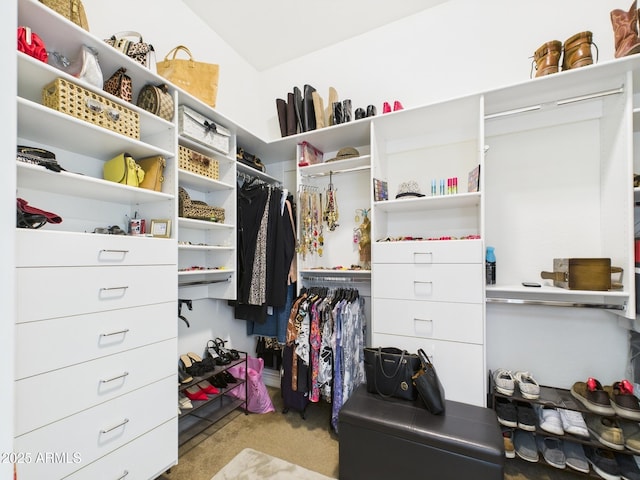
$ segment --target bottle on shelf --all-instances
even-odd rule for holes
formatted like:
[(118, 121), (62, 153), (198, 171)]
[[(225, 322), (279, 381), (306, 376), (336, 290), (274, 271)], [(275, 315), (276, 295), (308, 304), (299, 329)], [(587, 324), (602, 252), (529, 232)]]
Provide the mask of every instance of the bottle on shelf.
[(494, 249), (494, 247), (488, 246), (486, 249), (486, 285), (494, 285), (496, 282), (496, 259)]

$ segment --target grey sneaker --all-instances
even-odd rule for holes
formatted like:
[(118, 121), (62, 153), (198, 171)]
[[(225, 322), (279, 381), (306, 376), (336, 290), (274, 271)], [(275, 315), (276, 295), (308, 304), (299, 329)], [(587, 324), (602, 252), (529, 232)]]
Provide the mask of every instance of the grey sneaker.
[(515, 386), (514, 382), (514, 378), (511, 371), (501, 368), (494, 371), (493, 376), (494, 381), (496, 390), (500, 393), (504, 395), (511, 396), (513, 395)]
[(562, 446), (562, 440), (552, 437), (543, 437), (538, 435), (536, 438), (539, 451), (543, 454), (544, 460), (550, 465), (556, 468), (563, 469), (566, 467), (566, 458)]
[(523, 397), (527, 399), (535, 399), (539, 398), (540, 392), (539, 384), (538, 383), (529, 372), (519, 371), (514, 374), (514, 379)]
[(613, 452), (607, 450), (594, 447), (585, 444), (583, 447), (587, 458), (596, 473), (606, 480), (620, 480), (620, 469), (617, 463)]
[(621, 420), (619, 424), (623, 432), (624, 442), (626, 447), (633, 452), (640, 455), (640, 425), (636, 422), (627, 421)]
[(640, 480), (640, 469), (637, 464), (636, 461), (632, 455), (615, 453), (614, 455), (618, 466), (620, 470), (621, 477), (626, 480)]
[(514, 444), (517, 456), (524, 460), (535, 463), (539, 461), (539, 457), (537, 448), (535, 438), (533, 433), (521, 430), (516, 430), (514, 434)]
[(563, 442), (563, 450), (565, 454), (566, 461), (566, 465), (572, 469), (587, 474), (589, 473), (589, 464), (584, 451), (582, 444), (565, 440)]
[(581, 412), (559, 408), (558, 409), (562, 423), (563, 430), (567, 433), (588, 439), (589, 435), (588, 429)]

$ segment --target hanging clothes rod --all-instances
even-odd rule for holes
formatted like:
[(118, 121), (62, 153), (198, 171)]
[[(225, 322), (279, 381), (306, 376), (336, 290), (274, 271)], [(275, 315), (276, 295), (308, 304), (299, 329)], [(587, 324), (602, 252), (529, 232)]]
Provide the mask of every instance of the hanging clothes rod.
[(232, 279), (229, 277), (225, 279), (209, 280), (204, 280), (198, 281), (184, 282), (178, 283), (178, 287), (194, 286), (221, 283), (228, 282)]
[(359, 171), (364, 170), (369, 170), (371, 166), (365, 165), (367, 166), (362, 166), (344, 169), (337, 170), (333, 170), (329, 172), (322, 172), (315, 174), (305, 174), (304, 177), (309, 178), (321, 177), (329, 175)]
[(495, 298), (486, 298), (487, 303), (521, 304), (528, 305), (556, 306), (557, 307), (570, 307), (593, 308), (616, 310), (624, 310), (626, 305), (618, 304), (594, 303), (585, 303), (562, 301), (529, 300), (521, 299)]
[(624, 92), (624, 87), (618, 87), (620, 88), (578, 96), (556, 101), (548, 104), (541, 104), (524, 107), (516, 109), (499, 112), (493, 114), (485, 115), (485, 120), (507, 116), (522, 113), (539, 110), (543, 108), (543, 106), (560, 106), (581, 101), (612, 95), (619, 94)]
[(236, 173), (237, 178), (239, 178), (247, 182), (258, 182), (267, 185), (277, 187), (281, 187), (282, 183), (274, 179), (270, 179), (264, 178), (258, 175), (253, 175), (249, 173), (243, 172), (238, 170)]
[(302, 279), (310, 281), (323, 282), (328, 282), (343, 283), (347, 282), (352, 283), (369, 283), (371, 278), (364, 278), (353, 276), (346, 276), (342, 275), (338, 276), (328, 276), (312, 275), (302, 274)]

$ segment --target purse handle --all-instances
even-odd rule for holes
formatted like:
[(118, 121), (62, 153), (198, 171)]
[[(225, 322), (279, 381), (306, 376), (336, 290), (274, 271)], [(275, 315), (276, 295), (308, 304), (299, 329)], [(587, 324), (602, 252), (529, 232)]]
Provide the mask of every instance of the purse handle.
[(189, 56), (189, 60), (193, 61), (193, 56), (189, 49), (185, 46), (181, 45), (179, 45), (168, 52), (164, 59), (166, 61), (168, 60), (169, 54), (170, 56), (173, 52), (173, 56), (170, 59), (175, 60), (177, 53), (181, 50), (185, 51)]
[[(394, 378), (398, 373), (400, 369), (403, 364), (404, 356), (406, 352), (405, 350), (402, 351), (400, 360), (398, 361), (397, 366), (394, 373), (390, 376), (388, 376), (384, 369), (382, 361), (382, 347), (378, 347), (378, 351), (376, 352), (376, 356), (378, 360), (380, 367), (380, 371), (382, 372), (383, 376), (389, 379)], [(379, 388), (377, 384), (377, 376), (374, 369), (374, 386), (377, 393), (383, 397), (387, 398), (391, 398), (394, 394), (398, 387), (397, 384), (391, 393), (382, 393)]]
[(417, 352), (423, 367), (426, 369), (431, 366), (432, 367), (433, 365), (426, 354), (423, 349), (418, 349)]
[(136, 37), (138, 38), (140, 43), (142, 43), (143, 39), (142, 35), (138, 32), (134, 31), (122, 31), (115, 33), (112, 37), (112, 38), (117, 39), (127, 37)]

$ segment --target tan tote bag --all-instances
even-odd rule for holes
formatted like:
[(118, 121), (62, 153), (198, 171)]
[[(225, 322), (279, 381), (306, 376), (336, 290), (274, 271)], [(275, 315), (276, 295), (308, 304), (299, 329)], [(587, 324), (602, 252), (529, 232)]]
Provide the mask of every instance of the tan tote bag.
[[(180, 45), (171, 50), (165, 57), (163, 61), (157, 62), (157, 73), (168, 80), (176, 86), (184, 90), (205, 103), (211, 107), (215, 107), (217, 94), (219, 71), (219, 65), (195, 61), (190, 51), (187, 47)], [(188, 54), (189, 59), (176, 59), (176, 54), (182, 50)]]

